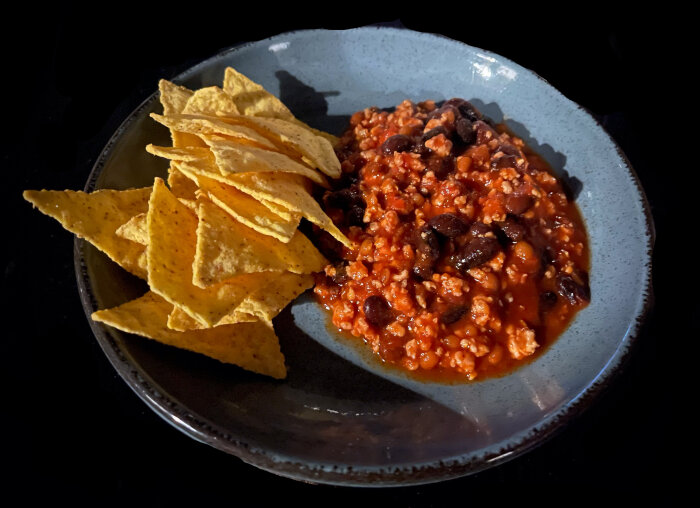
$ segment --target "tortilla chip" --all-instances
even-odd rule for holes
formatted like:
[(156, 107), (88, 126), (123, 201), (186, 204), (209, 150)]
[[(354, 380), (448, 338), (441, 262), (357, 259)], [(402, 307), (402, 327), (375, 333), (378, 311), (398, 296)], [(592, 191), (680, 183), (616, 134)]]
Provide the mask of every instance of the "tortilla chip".
[(237, 309), (237, 312), (253, 315), (264, 321), (270, 321), (276, 316), (292, 301), (299, 295), (314, 285), (314, 279), (312, 275), (306, 274), (297, 274), (286, 272), (276, 277), (273, 283), (261, 290), (259, 290), (245, 299)]
[(310, 164), (332, 178), (338, 178), (341, 174), (340, 163), (331, 144), (328, 140), (313, 133), (306, 128), (296, 123), (277, 118), (245, 117), (237, 116), (227, 121), (239, 121), (248, 124), (259, 132), (278, 144), (282, 144), (291, 148), (303, 156)]
[(204, 139), (214, 156), (220, 172), (224, 174), (237, 173), (268, 172), (276, 172), (295, 173), (306, 177), (324, 187), (329, 187), (326, 179), (317, 171), (296, 161), (284, 154), (217, 138), (205, 137)]
[(300, 214), (293, 212), (282, 206), (276, 203), (261, 199), (260, 202), (273, 213), (279, 216), (286, 221), (296, 221), (300, 218)]
[[(163, 107), (164, 115), (168, 116), (181, 113), (186, 106), (189, 99), (193, 96), (194, 92), (182, 86), (177, 85), (167, 80), (161, 79), (159, 83), (160, 101)], [(203, 142), (196, 136), (174, 129), (170, 129), (173, 146), (177, 147), (194, 146), (205, 146)]]
[(176, 168), (174, 163), (171, 163), (168, 172), (168, 186), (173, 194), (182, 201), (183, 200), (194, 201), (196, 198), (197, 185), (188, 177), (182, 173)]
[(236, 104), (241, 114), (250, 116), (281, 119), (293, 122), (328, 140), (332, 147), (338, 142), (338, 138), (328, 133), (313, 128), (296, 118), (281, 100), (267, 91), (260, 85), (231, 67), (226, 67), (223, 86), (224, 91), (230, 95)]
[(306, 186), (307, 180), (299, 175), (279, 172), (275, 173), (271, 172), (223, 175), (209, 165), (197, 160), (190, 162), (181, 162), (178, 167), (183, 171), (187, 170), (197, 175), (203, 175), (234, 187), (262, 202), (270, 202), (281, 206), (286, 209), (300, 214), (308, 220), (325, 230), (344, 245), (350, 247), (351, 243), (345, 236), (334, 224), (311, 195)]
[(189, 99), (186, 105), (181, 111), (182, 114), (199, 114), (211, 116), (227, 116), (239, 114), (239, 111), (231, 97), (220, 88), (216, 86), (212, 86), (197, 90)]
[(225, 316), (232, 313), (245, 297), (265, 282), (269, 274), (246, 274), (231, 280), (231, 283), (220, 284), (204, 289), (192, 285), (192, 265), (195, 255), (197, 239), (196, 234), (198, 223), (196, 214), (178, 200), (167, 188), (162, 179), (156, 177), (149, 204), (147, 219), (149, 242), (146, 252), (148, 257), (148, 282), (151, 289), (174, 305), (179, 306), (192, 317), (207, 326), (212, 327)]
[(203, 198), (199, 203), (196, 253), (193, 265), (193, 283), (197, 286), (204, 288), (248, 273), (289, 271), (295, 273), (311, 273), (321, 271), (327, 263), (325, 259), (305, 236), (298, 230), (287, 244), (268, 236), (261, 234), (242, 224), (218, 206)]
[(189, 161), (212, 158), (212, 154), (209, 148), (205, 147), (165, 147), (148, 144), (145, 150), (154, 155), (171, 160), (180, 161), (180, 160)]
[(116, 234), (121, 237), (132, 241), (144, 246), (148, 245), (148, 235), (146, 219), (148, 214), (144, 213), (140, 213), (130, 219), (116, 230)]
[[(229, 123), (222, 118), (216, 118), (194, 115), (176, 115), (164, 116), (151, 113), (151, 118), (171, 129), (184, 132), (190, 133), (194, 135), (222, 135), (234, 139), (246, 139), (258, 144), (261, 148), (276, 149), (275, 144), (252, 128), (244, 125)], [(206, 146), (204, 142), (200, 140), (202, 145)]]
[(248, 195), (232, 187), (210, 178), (202, 175), (196, 175), (186, 169), (180, 170), (197, 183), (199, 193), (204, 195), (231, 215), (240, 222), (260, 233), (273, 237), (282, 242), (287, 243), (295, 235), (301, 216), (297, 214), (286, 213), (290, 218), (286, 220), (282, 218), (267, 207)]
[(97, 311), (92, 314), (92, 319), (101, 322), (128, 333), (133, 333), (150, 338), (162, 343), (202, 354), (226, 363), (235, 364), (247, 370), (281, 379), (286, 378), (286, 368), (277, 337), (269, 325), (261, 321), (228, 325), (202, 330), (180, 332), (167, 329), (168, 317), (174, 306), (151, 291), (143, 296), (115, 308)]
[[(167, 327), (173, 330), (180, 331), (207, 329), (207, 327), (191, 317), (176, 305), (168, 316)], [(256, 316), (236, 310), (232, 316), (225, 317), (222, 323), (218, 323), (217, 326), (247, 322), (254, 322), (259, 320)]]
[(143, 246), (117, 235), (117, 229), (135, 216), (148, 211), (148, 203), (152, 188), (148, 187), (121, 191), (115, 190), (101, 190), (90, 193), (79, 191), (51, 191), (47, 190), (37, 191), (24, 191), (23, 196), (43, 213), (57, 219), (64, 228), (89, 242), (126, 270), (146, 280), (147, 276)]

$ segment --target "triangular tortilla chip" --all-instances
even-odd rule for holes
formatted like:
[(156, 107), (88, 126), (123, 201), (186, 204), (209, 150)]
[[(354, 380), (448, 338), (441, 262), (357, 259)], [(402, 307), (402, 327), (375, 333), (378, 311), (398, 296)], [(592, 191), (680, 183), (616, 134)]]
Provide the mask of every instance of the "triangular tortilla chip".
[(246, 298), (236, 310), (238, 312), (253, 315), (264, 321), (270, 321), (276, 316), (292, 301), (299, 295), (313, 286), (314, 282), (313, 276), (309, 274), (297, 274), (286, 272), (276, 277), (274, 283), (269, 285), (262, 290), (259, 290)]
[(116, 234), (117, 229), (135, 216), (148, 210), (148, 203), (152, 187), (120, 191), (116, 190), (101, 190), (90, 193), (79, 191), (52, 191), (48, 190), (36, 191), (25, 191), (23, 196), (43, 213), (57, 219), (64, 228), (89, 242), (126, 270), (146, 280), (147, 276), (143, 246), (121, 237)]
[[(209, 328), (193, 318), (176, 305), (168, 316), (167, 327), (173, 330), (180, 331), (197, 330)], [(236, 310), (233, 314), (225, 317), (217, 326), (247, 322), (253, 322), (261, 320), (254, 315)]]
[(207, 117), (199, 115), (174, 115), (164, 116), (152, 113), (151, 118), (171, 129), (184, 132), (190, 133), (194, 135), (223, 135), (235, 139), (245, 139), (254, 142), (263, 148), (267, 148), (273, 150), (277, 148), (274, 143), (250, 127), (243, 125), (230, 123), (223, 118), (219, 118)]
[(192, 317), (207, 326), (213, 326), (225, 316), (233, 312), (246, 296), (265, 283), (270, 274), (248, 274), (237, 277), (229, 283), (220, 284), (204, 289), (192, 285), (192, 264), (194, 260), (197, 240), (196, 233), (198, 222), (196, 214), (178, 200), (167, 188), (162, 179), (156, 177), (149, 205), (147, 219), (149, 238), (149, 244), (147, 248), (148, 264), (148, 282), (151, 289), (174, 305), (178, 305)]
[(153, 339), (162, 343), (202, 354), (223, 362), (237, 365), (247, 370), (281, 379), (286, 378), (286, 368), (277, 337), (269, 325), (261, 321), (223, 326), (202, 330), (182, 332), (173, 331), (167, 328), (168, 317), (173, 308), (171, 304), (151, 291), (143, 296), (115, 308), (97, 311), (92, 314), (92, 319), (101, 322), (128, 333), (133, 333)]
[[(167, 80), (161, 79), (159, 83), (160, 101), (163, 107), (163, 113), (167, 116), (181, 113), (194, 93), (185, 87), (177, 85)], [(175, 129), (170, 129), (173, 146), (177, 147), (194, 146), (204, 146), (204, 144), (198, 137), (188, 133), (180, 132)]]
[(273, 237), (285, 243), (289, 242), (296, 232), (301, 216), (287, 212), (289, 219), (284, 219), (275, 213), (271, 211), (269, 207), (237, 189), (202, 175), (197, 175), (184, 168), (180, 171), (196, 182), (199, 192), (230, 214), (240, 222), (260, 233)]
[(344, 245), (350, 247), (352, 244), (325, 213), (317, 202), (310, 194), (306, 187), (304, 178), (295, 174), (274, 172), (223, 175), (209, 165), (203, 164), (199, 161), (181, 162), (178, 166), (183, 170), (187, 170), (198, 175), (203, 175), (234, 187), (262, 202), (271, 202), (279, 205), (293, 212), (299, 213), (308, 220), (325, 230)]
[(165, 147), (148, 144), (145, 150), (153, 155), (176, 161), (191, 161), (203, 159), (208, 159), (212, 157), (211, 150), (207, 147)]
[(231, 122), (239, 122), (247, 124), (270, 139), (278, 145), (281, 144), (289, 147), (303, 156), (308, 163), (332, 178), (338, 178), (341, 174), (340, 163), (330, 142), (326, 139), (313, 133), (297, 123), (277, 118), (273, 118), (238, 116), (225, 120)]
[(225, 93), (222, 89), (216, 86), (212, 86), (199, 89), (194, 92), (181, 112), (183, 114), (200, 114), (210, 116), (226, 116), (240, 114), (236, 105), (229, 95)]
[(184, 175), (176, 168), (174, 163), (171, 162), (168, 173), (168, 185), (172, 193), (181, 200), (189, 200), (194, 201), (196, 198), (197, 185), (191, 179)]
[(294, 122), (309, 130), (315, 134), (326, 138), (333, 146), (338, 142), (338, 138), (328, 133), (313, 128), (298, 120), (281, 100), (266, 90), (260, 85), (231, 67), (226, 67), (223, 85), (224, 91), (232, 97), (242, 115), (270, 118), (277, 118)]
[(134, 216), (116, 230), (116, 234), (121, 237), (145, 246), (148, 244), (147, 217), (147, 213), (142, 213)]
[(205, 287), (225, 281), (246, 273), (289, 271), (295, 273), (311, 273), (321, 271), (327, 263), (325, 259), (305, 236), (298, 230), (287, 244), (268, 236), (261, 234), (242, 224), (218, 206), (205, 198), (199, 201), (196, 254), (193, 265), (193, 282), (196, 286)]
[(282, 172), (299, 174), (306, 177), (324, 187), (328, 187), (328, 183), (321, 173), (307, 166), (296, 161), (284, 154), (218, 138), (204, 137), (205, 141), (216, 159), (216, 164), (222, 174), (261, 172)]

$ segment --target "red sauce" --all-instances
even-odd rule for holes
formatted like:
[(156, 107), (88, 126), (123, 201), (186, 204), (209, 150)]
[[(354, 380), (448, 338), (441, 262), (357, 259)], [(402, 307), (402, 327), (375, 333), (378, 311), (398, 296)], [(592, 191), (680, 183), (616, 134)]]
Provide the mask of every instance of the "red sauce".
[(455, 98), (439, 108), (431, 101), (415, 104), (406, 100), (391, 113), (371, 108), (355, 113), (336, 150), (344, 172), (343, 187), (327, 193), (323, 200), (328, 214), (352, 242), (352, 249), (332, 244), (335, 261), (317, 278), (315, 291), (321, 303), (331, 312), (333, 325), (364, 341), (385, 363), (438, 380), (469, 380), (503, 374), (535, 356), (560, 335), (580, 309), (588, 303), (588, 244), (582, 217), (544, 161), (503, 128), (492, 127), (470, 103)]

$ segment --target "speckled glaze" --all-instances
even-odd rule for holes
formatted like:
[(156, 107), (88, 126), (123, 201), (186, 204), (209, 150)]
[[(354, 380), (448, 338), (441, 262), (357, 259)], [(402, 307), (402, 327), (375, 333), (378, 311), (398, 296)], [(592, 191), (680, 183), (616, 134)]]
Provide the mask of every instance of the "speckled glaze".
[[(465, 475), (499, 464), (539, 444), (585, 407), (621, 366), (632, 345), (651, 300), (651, 250), (653, 246), (653, 225), (644, 194), (626, 158), (594, 119), (535, 74), (499, 56), (438, 36), (388, 28), (365, 28), (346, 31), (305, 31), (285, 34), (225, 51), (173, 79), (191, 88), (221, 83), (225, 66), (233, 66), (281, 97), (298, 117), (319, 128), (339, 134), (351, 113), (366, 106), (392, 107), (406, 98), (417, 100), (465, 97), (496, 121), (503, 121), (546, 159), (559, 174), (582, 182), (577, 201), (588, 228), (592, 256), (590, 273), (592, 301), (557, 342), (534, 361), (507, 376), (463, 385), (421, 383), (381, 368), (375, 360), (330, 331), (327, 315), (307, 292), (274, 321), (289, 368), (289, 378), (281, 383), (93, 323), (96, 337), (115, 368), (134, 391), (166, 421), (192, 437), (277, 474), (311, 482), (371, 486), (419, 484)], [(169, 134), (147, 116), (160, 109), (155, 94), (134, 111), (107, 144), (89, 179), (85, 190), (150, 185), (154, 176), (166, 175), (166, 163), (145, 153), (146, 143), (167, 144)], [(86, 313), (119, 304), (140, 295), (147, 288), (79, 239), (75, 245), (76, 272)]]

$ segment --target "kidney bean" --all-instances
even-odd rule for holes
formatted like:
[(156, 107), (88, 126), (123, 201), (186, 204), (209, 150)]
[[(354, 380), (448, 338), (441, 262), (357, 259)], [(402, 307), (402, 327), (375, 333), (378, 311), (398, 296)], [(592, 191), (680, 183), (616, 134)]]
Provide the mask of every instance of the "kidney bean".
[(576, 281), (572, 275), (559, 272), (556, 277), (557, 289), (560, 295), (568, 300), (571, 305), (590, 301), (590, 289), (586, 280), (582, 280), (581, 282)]
[(416, 250), (419, 252), (424, 254), (429, 257), (432, 261), (436, 261), (440, 255), (440, 242), (438, 236), (432, 228), (428, 226), (424, 226), (418, 233), (416, 240)]
[(394, 321), (394, 314), (385, 298), (379, 295), (374, 295), (369, 297), (364, 301), (363, 308), (366, 320), (372, 325), (379, 328), (382, 328)]
[(469, 102), (463, 99), (459, 98), (452, 98), (443, 104), (457, 107), (458, 110), (461, 116), (473, 122), (482, 119), (483, 115)]
[(468, 242), (459, 252), (449, 258), (448, 262), (455, 268), (461, 272), (466, 273), (469, 269), (480, 266), (495, 256), (501, 249), (499, 242), (495, 237), (477, 237)]
[(469, 230), (469, 224), (463, 219), (451, 213), (446, 213), (434, 217), (429, 220), (427, 224), (438, 233), (448, 238), (454, 238), (465, 233)]
[(469, 230), (469, 234), (474, 237), (478, 237), (482, 236), (491, 231), (491, 227), (479, 221), (473, 223)]
[(346, 216), (348, 226), (357, 226), (364, 227), (365, 225), (364, 221), (365, 207), (357, 205), (353, 205), (350, 209)]
[(519, 241), (523, 239), (526, 233), (526, 228), (511, 217), (508, 217), (505, 221), (498, 224), (501, 233), (503, 237), (509, 241), (508, 243), (512, 242), (514, 243)]
[(458, 136), (464, 144), (469, 144), (473, 143), (476, 138), (476, 134), (473, 127), (473, 123), (469, 119), (465, 118), (459, 118), (455, 123), (455, 129)]
[(334, 264), (335, 274), (331, 278), (335, 284), (341, 284), (347, 281), (349, 277), (347, 273), (346, 266), (347, 266), (345, 262), (341, 262)]
[(420, 140), (422, 145), (423, 144), (430, 139), (440, 134), (447, 136), (449, 135), (446, 128), (442, 126), (438, 126), (426, 132), (422, 135)]
[(512, 155), (504, 155), (499, 158), (491, 161), (491, 170), (498, 170), (506, 168), (513, 168), (517, 167), (517, 158)]
[(390, 155), (395, 152), (404, 152), (409, 151), (413, 148), (414, 144), (413, 140), (408, 136), (401, 134), (397, 134), (386, 139), (384, 143), (380, 146), (382, 151), (385, 155)]
[(468, 310), (466, 306), (462, 305), (453, 305), (443, 312), (440, 318), (443, 324), (449, 324), (447, 325), (457, 322), (466, 312)]
[(534, 198), (529, 195), (520, 195), (508, 194), (505, 199), (504, 205), (507, 212), (516, 215), (520, 215), (524, 213), (531, 208), (534, 204)]
[(433, 172), (438, 180), (444, 180), (448, 175), (454, 171), (455, 167), (455, 158), (451, 155), (443, 157), (435, 156), (429, 158), (426, 165), (426, 169)]

